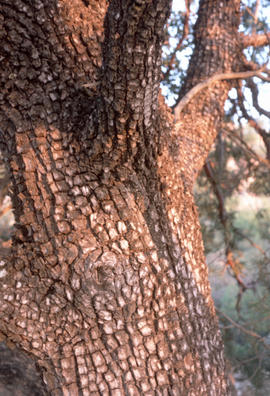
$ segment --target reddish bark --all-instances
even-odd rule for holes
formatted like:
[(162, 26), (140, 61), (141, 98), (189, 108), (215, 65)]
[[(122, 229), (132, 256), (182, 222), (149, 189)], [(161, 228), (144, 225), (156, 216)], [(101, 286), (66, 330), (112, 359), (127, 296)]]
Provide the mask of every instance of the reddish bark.
[[(48, 389), (52, 395), (228, 395), (222, 343), (210, 292), (198, 218), (192, 195), (193, 183), (214, 140), (230, 85), (226, 80), (206, 89), (186, 106), (177, 125), (173, 126), (173, 118), (162, 99), (158, 98), (163, 30), (170, 8), (168, 0), (146, 1), (112, 0), (108, 8), (106, 1), (45, 1), (7, 0), (1, 7), (2, 38), (1, 49), (1, 146), (8, 160), (12, 174), (16, 226), (10, 258), (2, 260), (0, 297), (3, 302), (0, 311), (0, 329), (4, 336), (29, 353), (41, 369)], [(239, 0), (223, 1), (203, 0), (201, 4), (195, 30), (195, 49), (182, 90), (183, 95), (198, 82), (214, 73), (237, 70), (241, 46), (237, 32)]]

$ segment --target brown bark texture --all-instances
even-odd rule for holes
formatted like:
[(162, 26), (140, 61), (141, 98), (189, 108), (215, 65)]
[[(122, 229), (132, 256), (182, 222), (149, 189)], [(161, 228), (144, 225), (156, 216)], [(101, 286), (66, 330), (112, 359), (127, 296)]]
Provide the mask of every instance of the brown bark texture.
[[(175, 126), (171, 114), (159, 94), (161, 55), (165, 23), (170, 11), (170, 0), (31, 0), (0, 0), (0, 6), (0, 85), (0, 144), (10, 170), (13, 186), (13, 202), (16, 221), (11, 253), (0, 261), (0, 329), (2, 337), (26, 353), (42, 373), (48, 394), (55, 396), (121, 395), (228, 395), (222, 343), (209, 286), (198, 217), (192, 194), (193, 183), (208, 154), (223, 115), (223, 108), (231, 82), (220, 81), (202, 91), (184, 108)], [(238, 71), (238, 63), (241, 56), (241, 41), (238, 35), (239, 0), (201, 0), (195, 31), (195, 49), (181, 93), (183, 97), (194, 85), (215, 73)]]

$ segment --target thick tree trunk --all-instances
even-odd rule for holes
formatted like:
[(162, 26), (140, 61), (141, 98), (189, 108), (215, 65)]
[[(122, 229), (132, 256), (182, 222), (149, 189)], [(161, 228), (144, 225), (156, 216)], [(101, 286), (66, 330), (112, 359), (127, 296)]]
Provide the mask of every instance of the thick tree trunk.
[[(193, 182), (205, 159), (216, 134), (216, 128), (223, 114), (223, 107), (230, 85), (225, 81), (205, 90), (185, 107), (175, 128), (171, 115), (158, 94), (160, 78), (160, 56), (164, 26), (170, 7), (168, 0), (111, 0), (108, 10), (106, 0), (48, 0), (44, 1), (8, 0), (1, 3), (1, 146), (8, 160), (12, 176), (16, 226), (10, 258), (1, 260), (0, 329), (3, 335), (29, 353), (42, 370), (45, 382), (52, 395), (228, 395), (222, 344), (209, 287), (198, 218), (192, 195)], [(195, 30), (195, 49), (183, 91), (183, 95), (196, 83), (216, 72), (233, 70), (237, 55), (238, 0), (225, 1), (203, 0)]]

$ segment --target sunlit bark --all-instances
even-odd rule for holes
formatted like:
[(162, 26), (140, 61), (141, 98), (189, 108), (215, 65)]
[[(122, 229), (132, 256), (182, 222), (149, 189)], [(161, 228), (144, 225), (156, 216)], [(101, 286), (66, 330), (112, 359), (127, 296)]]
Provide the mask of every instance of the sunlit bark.
[(246, 35), (242, 34), (241, 37), (242, 44), (244, 48), (251, 46), (256, 47), (264, 46), (268, 44), (269, 44), (270, 37), (270, 33), (267, 33), (263, 34), (256, 34)]

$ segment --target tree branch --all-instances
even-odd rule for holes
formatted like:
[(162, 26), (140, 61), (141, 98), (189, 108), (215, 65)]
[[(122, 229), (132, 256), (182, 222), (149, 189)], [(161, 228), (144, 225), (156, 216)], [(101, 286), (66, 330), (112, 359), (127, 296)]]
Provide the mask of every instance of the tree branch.
[[(270, 134), (266, 132), (263, 128), (261, 128), (258, 124), (254, 119), (254, 118), (249, 115), (245, 107), (244, 100), (244, 95), (239, 85), (237, 88), (238, 102), (238, 104), (243, 115), (243, 116), (255, 130), (262, 138), (265, 145), (266, 151), (266, 157), (265, 161), (266, 161), (268, 166), (269, 166), (270, 158)], [(258, 112), (263, 114), (268, 117), (269, 117), (269, 112), (265, 111), (259, 106), (258, 101), (258, 91), (256, 87), (249, 84), (248, 87), (251, 88), (253, 105)]]
[(250, 90), (252, 95), (252, 99), (253, 105), (260, 115), (261, 114), (262, 114), (269, 118), (270, 118), (270, 111), (268, 111), (264, 109), (260, 106), (258, 101), (259, 91), (258, 87), (252, 80), (248, 80), (246, 84), (247, 86)]
[(161, 0), (150, 2), (143, 0), (132, 1), (120, 0), (111, 0), (105, 20), (105, 38), (103, 54), (103, 81), (101, 89), (101, 94), (105, 111), (109, 119), (120, 120), (118, 130), (113, 129), (113, 125), (109, 125), (110, 134), (123, 134), (128, 129), (136, 129), (136, 125), (139, 119), (143, 121), (145, 127), (149, 127), (156, 112), (161, 73), (160, 69), (161, 61), (161, 49), (164, 32), (164, 25), (169, 14), (171, 1)]
[(249, 121), (249, 123), (261, 137), (264, 143), (266, 151), (266, 159), (268, 162), (268, 166), (270, 163), (270, 133), (266, 132), (263, 128), (260, 127), (256, 121), (250, 118)]
[(253, 241), (253, 240), (243, 233), (237, 228), (235, 226), (233, 231), (238, 234), (242, 238), (248, 241), (250, 245), (259, 251), (264, 257), (264, 259), (270, 262), (270, 260), (267, 255), (267, 254), (262, 247), (254, 242)]
[(203, 89), (218, 81), (224, 80), (237, 79), (244, 79), (256, 76), (262, 78), (261, 73), (265, 70), (265, 66), (255, 71), (236, 72), (222, 73), (214, 75), (204, 81), (200, 82), (195, 86), (183, 97), (175, 108), (175, 120), (178, 120), (180, 118), (180, 114), (185, 106)]
[(233, 326), (237, 328), (244, 333), (259, 340), (259, 341), (263, 343), (266, 348), (270, 350), (270, 347), (264, 339), (264, 338), (255, 332), (247, 329), (232, 319), (223, 312), (216, 307), (217, 312), (225, 317)]
[(264, 46), (269, 44), (270, 37), (270, 33), (265, 33), (267, 34), (257, 34), (247, 35), (241, 34), (241, 39), (243, 48), (246, 48), (250, 46), (255, 47), (259, 47)]
[(257, 161), (262, 163), (268, 167), (269, 168), (270, 168), (270, 164), (268, 160), (259, 156), (252, 148), (248, 146), (246, 142), (239, 136), (235, 133), (234, 129), (229, 128), (228, 131), (232, 140), (236, 141), (236, 142), (246, 154), (248, 156), (253, 158)]
[(208, 159), (205, 163), (204, 168), (205, 173), (207, 177), (213, 188), (215, 194), (218, 201), (218, 208), (220, 220), (223, 226), (224, 230), (225, 237), (225, 241), (226, 247), (228, 244), (226, 229), (227, 215), (225, 207), (224, 199), (223, 195), (222, 190), (219, 183), (216, 180), (214, 176), (213, 171), (211, 164), (209, 160)]
[(171, 56), (171, 58), (168, 65), (167, 70), (163, 76), (163, 78), (165, 81), (168, 77), (171, 70), (173, 66), (174, 60), (175, 60), (177, 51), (179, 51), (181, 47), (183, 42), (187, 36), (189, 32), (189, 27), (188, 22), (189, 24), (190, 8), (190, 2), (189, 0), (185, 0), (186, 7), (186, 11), (184, 21), (183, 33), (176, 47)]

